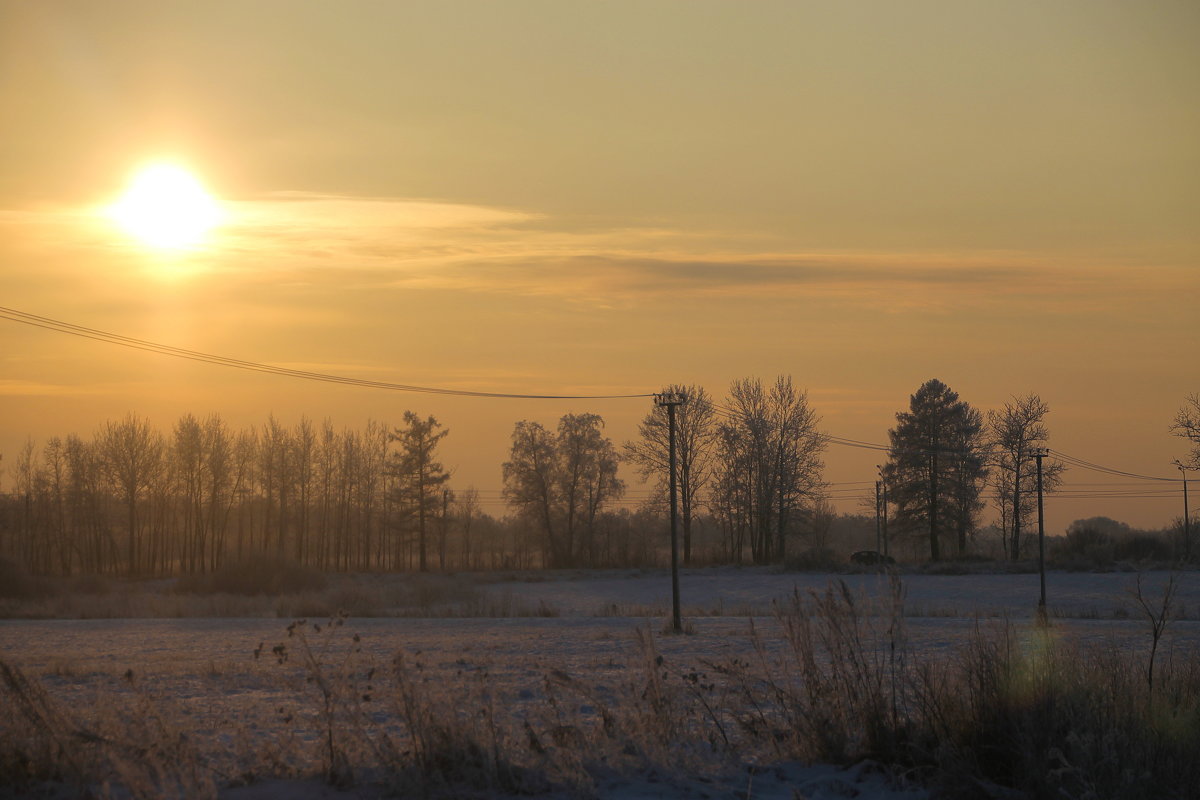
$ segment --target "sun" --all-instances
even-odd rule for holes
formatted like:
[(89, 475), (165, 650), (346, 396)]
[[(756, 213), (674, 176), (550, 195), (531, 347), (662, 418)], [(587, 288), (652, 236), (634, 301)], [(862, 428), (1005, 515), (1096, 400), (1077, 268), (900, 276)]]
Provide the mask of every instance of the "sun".
[(120, 227), (146, 245), (164, 249), (189, 249), (202, 244), (209, 232), (221, 220), (217, 201), (196, 176), (183, 167), (170, 163), (153, 163), (140, 168), (132, 177), (124, 193), (109, 209), (109, 215)]

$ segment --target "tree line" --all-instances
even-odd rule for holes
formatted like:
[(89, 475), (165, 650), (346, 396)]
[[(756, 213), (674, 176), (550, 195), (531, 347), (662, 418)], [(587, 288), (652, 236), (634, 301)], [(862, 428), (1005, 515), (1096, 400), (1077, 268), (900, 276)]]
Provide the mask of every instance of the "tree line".
[[(165, 434), (134, 414), (107, 423), (91, 437), (53, 437), (38, 449), (31, 440), (9, 464), (7, 492), (0, 495), (0, 554), (37, 573), (161, 575), (210, 571), (251, 555), (265, 554), (330, 571), (625, 566), (663, 563), (669, 434), (665, 407), (656, 406), (641, 420), (636, 438), (618, 445), (605, 435), (603, 418), (593, 413), (565, 414), (553, 429), (528, 419), (514, 423), (508, 456), (500, 468), (508, 514), (499, 518), (485, 512), (475, 487), (455, 487), (437, 452), (449, 432), (436, 418), (407, 411), (398, 428), (372, 421), (358, 431), (303, 419), (289, 427), (272, 416), (263, 425), (235, 431), (219, 416), (184, 416)], [(776, 564), (805, 549), (826, 547), (832, 516), (822, 458), (829, 441), (805, 392), (783, 375), (770, 384), (753, 377), (735, 381), (719, 403), (701, 386), (672, 385), (663, 390), (686, 398), (676, 414), (677, 474), (683, 561)], [(969, 553), (989, 501), (1008, 558), (1023, 557), (1037, 503), (1033, 454), (1049, 442), (1048, 405), (1034, 394), (1017, 397), (984, 415), (935, 378), (917, 388), (891, 430), (874, 513), (886, 519), (888, 539), (932, 560)], [(1192, 395), (1170, 429), (1195, 446), (1189, 464), (1200, 467), (1200, 399)], [(627, 489), (619, 471), (624, 462), (652, 486), (650, 499), (637, 512), (615, 507)], [(1052, 461), (1042, 472), (1043, 491), (1052, 492), (1061, 484), (1064, 466)], [(697, 531), (706, 533), (702, 554)]]
[[(830, 516), (820, 457), (827, 443), (805, 393), (797, 391), (788, 377), (780, 377), (770, 388), (753, 379), (734, 382), (723, 404), (714, 404), (702, 387), (671, 386), (666, 389), (689, 397), (678, 413), (678, 465), (685, 562), (688, 557), (689, 528), (701, 505), (722, 526), (727, 560), (740, 561), (747, 549), (754, 563), (784, 560), (788, 541), (820, 546)], [(922, 542), (930, 561), (969, 553), (989, 494), (997, 512), (1005, 555), (1018, 560), (1036, 504), (1035, 471), (1029, 463), (1035, 451), (1048, 445), (1048, 405), (1035, 394), (1015, 398), (985, 415), (939, 380), (930, 379), (911, 396), (908, 410), (898, 412), (880, 474), (875, 514), (888, 519), (888, 536), (917, 550)], [(640, 440), (626, 444), (626, 456), (640, 467), (644, 476), (666, 476), (666, 414), (657, 408), (640, 425)], [(1062, 483), (1063, 464), (1047, 464), (1043, 474), (1043, 491), (1052, 492)]]
[[(8, 468), (6, 492), (0, 495), (0, 556), (15, 560), (30, 571), (46, 574), (168, 575), (211, 571), (253, 555), (266, 555), (330, 571), (524, 568), (569, 563), (608, 566), (647, 564), (655, 561), (654, 539), (645, 532), (658, 525), (653, 513), (609, 508), (625, 487), (615, 476), (615, 455), (608, 463), (601, 486), (589, 484), (587, 467), (597, 462), (589, 449), (610, 441), (594, 435), (601, 420), (594, 415), (564, 416), (563, 425), (578, 434), (569, 459), (565, 443), (563, 465), (573, 476), (569, 530), (581, 544), (569, 550), (548, 547), (520, 514), (500, 520), (485, 512), (478, 489), (454, 487), (437, 449), (450, 432), (434, 417), (408, 412), (398, 428), (371, 421), (362, 429), (337, 429), (329, 420), (317, 425), (305, 417), (290, 427), (272, 416), (264, 425), (234, 431), (218, 414), (200, 419), (188, 413), (166, 434), (135, 414), (104, 424), (89, 440), (76, 434), (51, 438), (39, 448), (29, 440)], [(550, 497), (558, 514), (558, 483)]]

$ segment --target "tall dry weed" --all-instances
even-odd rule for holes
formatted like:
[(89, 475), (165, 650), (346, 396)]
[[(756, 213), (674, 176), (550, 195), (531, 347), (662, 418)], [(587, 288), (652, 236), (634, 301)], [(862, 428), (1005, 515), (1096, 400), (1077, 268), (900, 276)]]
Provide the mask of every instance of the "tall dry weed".
[[(104, 795), (119, 786), (119, 795), (137, 800), (160, 798), (199, 800), (216, 797), (215, 777), (189, 743), (187, 734), (156, 709), (152, 700), (133, 687), (131, 703), (114, 698), (83, 713), (52, 700), (38, 681), (31, 680), (20, 670), (0, 661), (0, 705), (9, 711), (0, 723), (0, 785), (22, 792), (50, 785), (70, 786), (81, 796)], [(131, 672), (127, 675), (131, 687), (137, 679)]]

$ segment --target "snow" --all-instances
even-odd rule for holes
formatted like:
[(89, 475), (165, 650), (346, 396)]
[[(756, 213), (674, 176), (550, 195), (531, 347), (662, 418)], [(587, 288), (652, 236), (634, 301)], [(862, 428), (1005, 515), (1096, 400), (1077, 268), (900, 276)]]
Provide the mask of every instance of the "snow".
[[(524, 618), (354, 618), (338, 629), (307, 627), (312, 646), (340, 654), (355, 634), (364, 660), (387, 665), (398, 652), (432, 684), (461, 684), (483, 674), (507, 713), (534, 714), (544, 702), (546, 674), (553, 670), (603, 691), (628, 683), (641, 667), (636, 632), (643, 629), (668, 664), (693, 664), (699, 659), (718, 661), (750, 653), (750, 621), (768, 649), (782, 647), (778, 624), (768, 616), (773, 601), (785, 601), (792, 592), (822, 591), (837, 579), (878, 602), (889, 592), (886, 579), (874, 574), (837, 576), (781, 573), (763, 569), (686, 570), (681, 585), (690, 636), (663, 635), (671, 597), (665, 572), (577, 573), (549, 575), (549, 579), (493, 581), (479, 585), (489, 596), (554, 608), (561, 616)], [(279, 678), (299, 672), (294, 663), (280, 666), (270, 652), (276, 643), (288, 643), (285, 619), (0, 620), (0, 659), (40, 679), (53, 697), (81, 708), (104, 697), (143, 692), (185, 721), (196, 747), (218, 762), (236, 739), (274, 736), (281, 712), (302, 707), (303, 682)], [(616, 775), (601, 781), (599, 796), (627, 800), (721, 797), (892, 800), (929, 797), (925, 790), (904, 784), (869, 762), (848, 767), (780, 763), (709, 775), (667, 774)], [(1019, 631), (1027, 626), (1037, 601), (1038, 575), (905, 575), (908, 637), (919, 651), (948, 651), (965, 641), (975, 626), (1013, 621)], [(1130, 597), (1137, 576), (1126, 573), (1052, 573), (1046, 578), (1049, 603), (1058, 635), (1120, 647), (1144, 647), (1149, 625)], [(338, 790), (315, 779), (275, 780), (221, 789), (220, 797), (230, 800), (347, 800), (373, 796), (370, 786)], [(1169, 624), (1161, 653), (1192, 657), (1200, 647), (1200, 583), (1195, 572), (1177, 575), (1176, 609), (1185, 617)], [(1146, 598), (1159, 601), (1167, 573), (1149, 573), (1142, 580)]]
[[(866, 762), (845, 769), (826, 765), (809, 766), (792, 763), (782, 763), (760, 771), (747, 770), (742, 774), (721, 780), (679, 779), (668, 781), (654, 775), (612, 780), (599, 788), (599, 796), (613, 800), (717, 800), (848, 800), (927, 800), (929, 793), (919, 787), (898, 785), (897, 780), (876, 765)], [(286, 780), (269, 780), (249, 786), (227, 789), (219, 795), (224, 800), (362, 800), (377, 797), (369, 788), (337, 789), (316, 781)], [(546, 800), (573, 800), (574, 795), (557, 792), (541, 796)]]
[[(853, 591), (879, 599), (888, 592), (888, 579), (880, 573), (838, 574), (780, 572), (766, 568), (717, 568), (681, 571), (681, 604), (689, 615), (742, 616), (771, 614), (771, 601), (786, 598), (794, 591), (823, 591), (833, 579), (844, 581)], [(618, 578), (590, 572), (553, 574), (557, 579), (491, 585), (490, 592), (501, 596), (506, 593), (532, 607), (542, 602), (568, 616), (607, 614), (611, 616), (670, 613), (670, 583), (666, 571), (630, 573)], [(1028, 619), (1033, 615), (1039, 596), (1039, 575), (1027, 574), (903, 575), (908, 616), (994, 617)], [(1091, 573), (1048, 572), (1047, 577), (1047, 604), (1052, 616), (1105, 618), (1127, 616), (1132, 609), (1128, 592), (1135, 586), (1136, 574), (1125, 572)], [(1200, 618), (1200, 581), (1193, 571), (1177, 574), (1177, 606)], [(1159, 597), (1170, 573), (1155, 571), (1143, 574), (1144, 593), (1151, 598)]]

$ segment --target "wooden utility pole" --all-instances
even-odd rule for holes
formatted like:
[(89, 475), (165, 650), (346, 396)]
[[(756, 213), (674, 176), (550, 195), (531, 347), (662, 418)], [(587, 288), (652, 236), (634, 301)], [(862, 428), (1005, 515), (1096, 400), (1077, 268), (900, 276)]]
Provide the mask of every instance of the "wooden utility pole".
[(1014, 474), (1013, 505), (1013, 529), (1011, 549), (1011, 556), (1013, 562), (1018, 561), (1020, 557), (1021, 517), (1021, 462), (1023, 454), (1019, 450), (1014, 461)]
[(938, 449), (939, 445), (936, 439), (931, 438), (930, 461), (929, 511), (930, 545), (931, 560), (935, 562), (940, 559), (938, 512), (939, 514)]
[(1043, 623), (1046, 619), (1045, 549), (1044, 521), (1043, 504), (1043, 469), (1042, 462), (1044, 457), (1048, 456), (1049, 448), (1035, 448), (1033, 455), (1037, 463), (1038, 530), (1039, 542), (1039, 570), (1040, 582), (1039, 616)]
[(882, 538), (882, 552), (885, 556), (889, 555), (888, 509), (888, 498), (886, 481), (884, 477), (882, 465), (877, 465), (877, 469), (880, 479), (878, 483), (881, 488), (881, 498), (882, 512), (881, 516)]
[(666, 407), (668, 415), (669, 445), (669, 481), (670, 515), (672, 603), (672, 630), (676, 633), (682, 633), (679, 582), (678, 528), (677, 470), (676, 441), (676, 407), (686, 402), (686, 397), (679, 393), (664, 393), (655, 396), (656, 405)]
[(880, 515), (883, 505), (883, 498), (881, 493), (881, 488), (883, 481), (875, 481), (875, 553), (883, 553), (883, 527)]
[(1188, 497), (1188, 490), (1187, 467), (1179, 461), (1175, 459), (1174, 463), (1182, 473), (1184, 509), (1183, 524), (1183, 560), (1186, 562), (1190, 560), (1190, 513)]
[(439, 530), (439, 569), (445, 572), (446, 562), (446, 555), (448, 532), (448, 506), (450, 493), (448, 489), (443, 489), (442, 498), (442, 511)]

